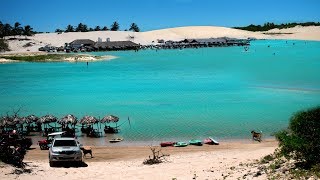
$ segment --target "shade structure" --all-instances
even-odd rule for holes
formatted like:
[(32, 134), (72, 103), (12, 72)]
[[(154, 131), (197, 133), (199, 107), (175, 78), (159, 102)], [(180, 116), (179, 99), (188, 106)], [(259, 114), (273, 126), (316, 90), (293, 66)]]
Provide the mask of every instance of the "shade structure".
[(65, 116), (58, 121), (59, 124), (70, 124), (75, 125), (77, 123), (77, 119), (74, 115), (70, 114), (69, 114)]
[(39, 119), (40, 118), (34, 115), (30, 115), (26, 117), (25, 117), (29, 123), (33, 122), (37, 122)]
[(20, 118), (20, 124), (21, 124), (25, 123), (30, 124), (34, 122), (36, 122), (40, 119), (36, 116), (34, 115), (28, 115), (30, 116)]
[(44, 116), (43, 116), (38, 120), (42, 123), (46, 123), (44, 124), (48, 123), (55, 122), (57, 121), (57, 118), (55, 116), (51, 115), (46, 115)]
[(92, 116), (84, 116), (80, 121), (81, 124), (87, 124), (88, 125), (93, 124), (98, 122), (98, 119)]
[(104, 116), (106, 117), (102, 118), (100, 122), (103, 123), (108, 123), (112, 122), (115, 123), (119, 121), (119, 118), (115, 116), (111, 115), (107, 116)]
[(12, 117), (14, 116), (3, 116), (2, 118), (1, 116), (0, 124), (1, 126), (5, 126), (9, 125), (10, 126), (15, 125), (20, 123), (21, 118), (20, 118), (16, 116)]

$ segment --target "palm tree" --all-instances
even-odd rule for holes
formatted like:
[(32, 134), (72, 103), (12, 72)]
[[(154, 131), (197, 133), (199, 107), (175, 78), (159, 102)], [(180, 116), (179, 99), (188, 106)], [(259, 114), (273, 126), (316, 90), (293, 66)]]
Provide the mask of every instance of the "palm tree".
[(119, 24), (115, 21), (111, 26), (111, 31), (118, 31), (119, 29)]
[(32, 36), (33, 34), (33, 30), (32, 32), (33, 28), (29, 25), (26, 25), (24, 28), (24, 35), (27, 36)]
[(12, 28), (10, 24), (6, 23), (5, 25), (4, 23), (3, 32), (3, 36), (8, 36), (12, 35)]
[(74, 27), (72, 25), (68, 25), (65, 32), (74, 32)]
[(0, 20), (0, 38), (3, 38), (4, 36), (4, 26), (2, 22)]
[(101, 31), (100, 26), (96, 26), (94, 30), (95, 31)]
[(136, 23), (132, 23), (129, 30), (132, 31), (137, 32), (141, 31), (140, 30)]
[(18, 22), (17, 21), (14, 25), (13, 32), (14, 30), (14, 36), (17, 35), (22, 35), (23, 29), (23, 28), (19, 26), (22, 25)]
[(107, 28), (107, 26), (104, 26), (102, 29), (102, 31), (106, 31), (110, 29)]

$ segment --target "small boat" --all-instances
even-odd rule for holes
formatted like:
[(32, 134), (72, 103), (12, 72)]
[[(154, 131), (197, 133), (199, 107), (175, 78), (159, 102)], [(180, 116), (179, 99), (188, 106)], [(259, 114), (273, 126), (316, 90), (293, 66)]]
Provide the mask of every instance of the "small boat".
[(208, 139), (207, 137), (204, 141), (204, 144), (215, 145), (219, 145), (219, 142), (210, 137)]
[(202, 144), (203, 146), (202, 141), (194, 139), (190, 140), (189, 143), (191, 145), (202, 146)]
[(111, 143), (115, 143), (120, 142), (124, 139), (122, 138), (114, 138), (108, 141)]
[(165, 147), (172, 146), (176, 143), (174, 142), (161, 142), (160, 145), (161, 147)]
[(188, 144), (184, 142), (176, 142), (174, 145), (174, 147), (184, 147), (188, 146)]

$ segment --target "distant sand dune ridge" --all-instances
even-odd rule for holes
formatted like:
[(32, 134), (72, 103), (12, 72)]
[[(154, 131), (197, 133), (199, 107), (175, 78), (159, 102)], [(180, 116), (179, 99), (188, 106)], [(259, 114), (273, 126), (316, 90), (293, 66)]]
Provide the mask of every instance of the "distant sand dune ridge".
[[(283, 29), (275, 29), (265, 32), (253, 32), (224, 27), (208, 26), (189, 26), (187, 27), (182, 27), (163, 29), (144, 32), (116, 31), (103, 31), (83, 32), (61, 33), (63, 34), (52, 33), (37, 34), (29, 38), (32, 40), (28, 41), (22, 41), (14, 40), (9, 42), (9, 46), (12, 51), (8, 53), (31, 52), (37, 52), (39, 47), (47, 45), (58, 46), (64, 46), (65, 43), (69, 43), (76, 39), (90, 39), (96, 42), (100, 37), (104, 42), (108, 37), (112, 41), (121, 41), (130, 40), (136, 43), (144, 45), (156, 43), (158, 39), (171, 40), (179, 40), (197, 38), (216, 38), (220, 37), (241, 38), (273, 39), (287, 39), (310, 40), (315, 40), (320, 41), (320, 27), (313, 26), (305, 27), (298, 26), (293, 28)], [(29, 42), (35, 43), (30, 47), (24, 47), (22, 46)]]

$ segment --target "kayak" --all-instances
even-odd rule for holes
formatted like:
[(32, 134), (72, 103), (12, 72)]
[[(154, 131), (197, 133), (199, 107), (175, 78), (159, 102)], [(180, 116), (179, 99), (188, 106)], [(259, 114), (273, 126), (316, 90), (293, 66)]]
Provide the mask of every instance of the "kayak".
[(203, 145), (201, 141), (199, 140), (193, 139), (189, 141), (190, 146), (191, 145), (202, 146)]
[(210, 137), (208, 139), (207, 137), (204, 141), (204, 144), (215, 145), (219, 145), (219, 142)]
[(215, 145), (219, 145), (219, 142), (214, 139), (210, 137), (208, 138), (212, 140), (212, 144)]
[(184, 142), (176, 142), (174, 145), (174, 147), (184, 147), (188, 146), (188, 144)]
[(163, 142), (161, 143), (160, 144), (161, 147), (173, 146), (175, 143), (176, 142)]
[(111, 143), (115, 143), (120, 142), (124, 139), (122, 138), (114, 138), (108, 141)]

